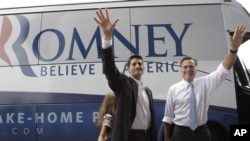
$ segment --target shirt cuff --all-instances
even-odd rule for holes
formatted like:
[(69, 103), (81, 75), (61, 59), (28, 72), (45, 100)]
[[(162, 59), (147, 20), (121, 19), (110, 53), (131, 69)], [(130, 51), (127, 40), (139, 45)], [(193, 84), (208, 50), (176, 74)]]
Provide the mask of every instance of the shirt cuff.
[(106, 40), (102, 39), (102, 48), (105, 49), (106, 49), (112, 46), (112, 39), (110, 40)]
[(165, 115), (164, 118), (161, 120), (166, 123), (172, 124), (173, 121), (167, 117)]
[(223, 65), (223, 63), (221, 63), (217, 69), (218, 69), (222, 72), (228, 75), (230, 72), (230, 70), (226, 69)]

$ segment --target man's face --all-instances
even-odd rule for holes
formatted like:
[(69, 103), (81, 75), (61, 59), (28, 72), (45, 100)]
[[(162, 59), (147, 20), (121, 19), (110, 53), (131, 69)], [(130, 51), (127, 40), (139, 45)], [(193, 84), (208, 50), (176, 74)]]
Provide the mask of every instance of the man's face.
[(142, 75), (144, 71), (144, 65), (142, 60), (138, 58), (135, 58), (131, 60), (130, 65), (129, 67), (128, 65), (128, 71), (135, 79), (140, 80)]
[(181, 71), (183, 79), (187, 81), (188, 82), (190, 82), (194, 80), (196, 73), (196, 69), (195, 62), (192, 60), (184, 60), (182, 63), (181, 67)]

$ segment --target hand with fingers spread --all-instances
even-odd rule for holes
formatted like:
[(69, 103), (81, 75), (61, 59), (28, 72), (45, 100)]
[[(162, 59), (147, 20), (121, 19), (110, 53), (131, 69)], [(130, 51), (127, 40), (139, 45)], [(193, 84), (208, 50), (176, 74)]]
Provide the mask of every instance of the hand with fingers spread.
[(236, 27), (234, 35), (230, 37), (231, 49), (231, 50), (235, 51), (238, 50), (238, 49), (240, 46), (246, 33), (246, 26), (244, 25), (240, 25)]
[(230, 48), (229, 52), (226, 57), (225, 57), (223, 61), (223, 65), (225, 68), (229, 70), (234, 64), (237, 57), (238, 48), (239, 48), (242, 43), (243, 39), (245, 36), (247, 32), (246, 30), (246, 26), (244, 25), (238, 25), (236, 28), (234, 33), (233, 36), (230, 37)]
[(102, 31), (104, 36), (103, 39), (106, 40), (111, 40), (112, 38), (112, 33), (116, 25), (116, 23), (120, 20), (117, 18), (112, 22), (110, 21), (109, 12), (108, 14), (108, 10), (109, 9), (105, 8), (105, 14), (104, 14), (102, 9), (99, 9), (96, 11), (97, 17), (94, 17), (94, 19), (100, 27)]

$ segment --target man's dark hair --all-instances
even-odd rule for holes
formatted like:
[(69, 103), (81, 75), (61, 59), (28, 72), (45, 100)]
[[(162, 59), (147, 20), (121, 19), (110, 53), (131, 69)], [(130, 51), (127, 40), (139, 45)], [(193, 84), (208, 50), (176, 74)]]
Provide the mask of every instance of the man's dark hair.
[(190, 56), (186, 56), (182, 58), (180, 62), (180, 66), (182, 66), (183, 61), (188, 60), (193, 60), (196, 67), (198, 65), (197, 61), (198, 60)]
[(142, 56), (138, 55), (131, 55), (128, 59), (127, 64), (128, 68), (130, 66), (131, 62), (132, 59), (136, 58), (137, 59), (141, 59), (143, 62), (143, 60)]

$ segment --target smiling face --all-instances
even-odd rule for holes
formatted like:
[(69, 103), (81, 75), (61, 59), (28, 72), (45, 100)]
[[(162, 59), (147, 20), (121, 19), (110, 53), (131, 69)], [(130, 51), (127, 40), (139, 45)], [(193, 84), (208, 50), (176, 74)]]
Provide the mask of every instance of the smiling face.
[(196, 73), (196, 62), (192, 59), (186, 59), (182, 61), (181, 66), (181, 71), (183, 79), (187, 81), (188, 82), (190, 82), (194, 80)]
[(141, 57), (139, 56), (134, 56), (130, 58), (128, 62), (128, 71), (131, 75), (132, 76), (136, 79), (139, 80), (141, 80), (141, 77), (144, 71), (144, 63)]

